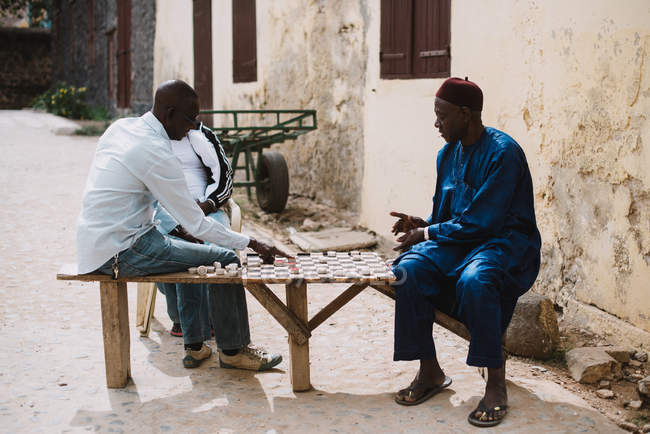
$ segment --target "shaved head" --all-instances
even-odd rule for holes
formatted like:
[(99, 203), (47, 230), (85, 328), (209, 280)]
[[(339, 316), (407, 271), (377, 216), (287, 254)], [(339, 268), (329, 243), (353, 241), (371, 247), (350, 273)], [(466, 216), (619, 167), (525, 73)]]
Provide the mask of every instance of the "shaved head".
[(163, 125), (170, 139), (175, 140), (179, 140), (186, 135), (189, 130), (197, 127), (197, 123), (196, 118), (199, 113), (199, 105), (198, 96), (193, 88), (185, 82), (180, 80), (170, 80), (163, 83), (157, 88), (154, 98), (153, 113), (156, 117)]

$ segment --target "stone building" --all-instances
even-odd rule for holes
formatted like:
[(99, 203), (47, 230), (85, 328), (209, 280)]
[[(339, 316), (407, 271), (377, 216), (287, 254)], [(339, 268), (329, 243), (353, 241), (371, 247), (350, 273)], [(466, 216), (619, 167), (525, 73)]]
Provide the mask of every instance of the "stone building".
[(0, 27), (0, 109), (18, 109), (32, 105), (33, 99), (48, 89), (51, 83), (51, 77), (52, 69), (50, 52), (51, 42), (51, 35), (49, 29), (32, 28)]
[[(435, 179), (435, 155), (443, 144), (434, 128), (433, 105), (435, 91), (446, 76), (468, 76), (485, 90), (484, 122), (509, 132), (525, 149), (534, 179), (537, 217), (543, 238), (542, 269), (534, 290), (550, 296), (577, 324), (636, 345), (650, 346), (650, 132), (647, 116), (650, 111), (650, 7), (646, 0), (629, 0), (624, 7), (608, 0), (552, 1), (363, 0), (262, 1), (180, 0), (157, 2), (154, 85), (168, 78), (181, 78), (196, 84), (210, 107), (229, 109), (264, 108), (317, 108), (319, 130), (278, 147), (289, 163), (293, 192), (311, 196), (334, 206), (359, 211), (361, 224), (388, 237), (394, 209), (424, 216), (429, 215)], [(198, 3), (208, 18), (198, 22), (192, 12)]]
[(87, 99), (89, 103), (103, 107), (113, 113), (119, 112), (140, 114), (148, 110), (152, 103), (153, 73), (153, 49), (155, 33), (155, 0), (55, 0), (52, 13), (53, 81), (87, 87)]

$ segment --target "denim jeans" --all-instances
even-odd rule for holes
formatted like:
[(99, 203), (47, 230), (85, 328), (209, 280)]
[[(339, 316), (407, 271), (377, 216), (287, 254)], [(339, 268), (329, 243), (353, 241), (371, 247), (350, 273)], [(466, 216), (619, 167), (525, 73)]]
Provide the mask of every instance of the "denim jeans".
[[(218, 348), (226, 350), (242, 348), (250, 343), (250, 336), (246, 300), (243, 286), (239, 284), (211, 284), (207, 285), (193, 284), (176, 293), (180, 321), (183, 332), (185, 344), (203, 342), (204, 338), (200, 323), (201, 301), (203, 292), (207, 291), (208, 310), (210, 319), (215, 331), (215, 338)], [(130, 248), (119, 253), (118, 258), (119, 276), (135, 276), (184, 271), (193, 266), (206, 265), (218, 261), (225, 265), (239, 262), (235, 252), (218, 246), (191, 243), (161, 234), (158, 230), (152, 229), (136, 240)], [(112, 274), (113, 257), (96, 271), (106, 274)]]
[[(166, 298), (167, 311), (170, 318), (174, 323), (181, 323), (179, 312), (179, 293), (182, 291), (192, 290), (193, 285), (185, 284), (163, 283), (156, 283), (157, 287)], [(201, 293), (201, 300), (199, 313), (200, 333), (204, 340), (210, 340), (213, 327), (210, 320), (209, 311), (209, 298), (208, 296), (209, 292), (208, 285), (201, 285), (206, 287)], [(176, 222), (172, 220), (168, 224), (166, 219), (171, 217), (167, 217), (166, 213), (161, 213), (157, 212), (154, 218), (162, 222), (157, 227), (164, 235), (168, 229), (175, 227)], [(228, 217), (221, 209), (207, 216), (230, 228), (230, 223)]]

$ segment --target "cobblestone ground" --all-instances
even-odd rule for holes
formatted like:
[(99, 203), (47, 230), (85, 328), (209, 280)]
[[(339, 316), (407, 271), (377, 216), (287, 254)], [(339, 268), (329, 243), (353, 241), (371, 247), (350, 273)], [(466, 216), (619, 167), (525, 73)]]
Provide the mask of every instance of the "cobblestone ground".
[[(289, 383), (287, 334), (253, 299), (248, 297), (253, 342), (283, 353), (286, 360), (273, 372), (257, 373), (219, 369), (215, 356), (194, 371), (181, 368), (182, 341), (167, 334), (170, 323), (165, 313), (164, 298), (159, 296), (151, 336), (141, 339), (132, 324), (135, 316), (135, 287), (129, 289), (131, 328), (131, 357), (133, 382), (124, 390), (107, 390), (105, 383), (98, 287), (92, 284), (54, 280), (60, 264), (75, 262), (75, 221), (96, 138), (52, 135), (53, 121), (44, 115), (21, 111), (0, 111), (0, 192), (2, 241), (0, 245), (0, 297), (0, 432), (58, 432), (81, 431), (122, 432), (358, 432), (478, 432), (466, 422), (466, 416), (478, 402), (484, 384), (474, 369), (465, 366), (466, 343), (442, 330), (435, 328), (441, 362), (455, 382), (449, 389), (418, 407), (398, 407), (393, 401), (393, 392), (409, 383), (416, 371), (415, 363), (392, 363), (392, 305), (382, 294), (365, 291), (316, 330), (311, 341), (312, 392), (293, 394)], [(497, 431), (520, 432), (617, 432), (618, 428), (578, 398), (552, 382), (512, 377), (509, 386), (511, 412)], [(343, 289), (340, 285), (310, 287), (310, 312), (315, 312)], [(275, 286), (274, 291), (283, 298), (283, 288)]]

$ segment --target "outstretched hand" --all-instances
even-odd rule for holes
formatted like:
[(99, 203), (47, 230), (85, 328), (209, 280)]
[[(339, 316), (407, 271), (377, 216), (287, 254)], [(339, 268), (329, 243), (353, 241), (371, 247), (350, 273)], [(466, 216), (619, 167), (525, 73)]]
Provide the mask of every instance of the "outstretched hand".
[(196, 202), (206, 216), (216, 211), (215, 207), (213, 206), (213, 202), (207, 201), (201, 202), (200, 200), (196, 200)]
[(398, 251), (402, 253), (409, 249), (413, 245), (424, 241), (424, 228), (418, 227), (419, 228), (412, 229), (403, 235), (397, 238), (397, 240), (400, 244), (392, 250)]
[(281, 250), (276, 247), (251, 238), (248, 247), (249, 247), (259, 254), (265, 264), (273, 263), (274, 257), (276, 256), (280, 256), (288, 258), (292, 258), (294, 257)]
[(390, 212), (390, 215), (398, 218), (392, 228), (392, 232), (395, 236), (400, 233), (406, 233), (414, 229), (418, 228), (422, 228), (427, 226), (430, 224), (425, 220), (416, 216), (411, 216), (403, 213), (395, 212)]

